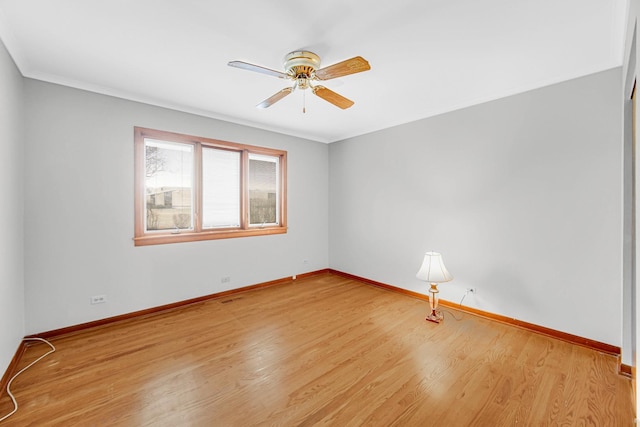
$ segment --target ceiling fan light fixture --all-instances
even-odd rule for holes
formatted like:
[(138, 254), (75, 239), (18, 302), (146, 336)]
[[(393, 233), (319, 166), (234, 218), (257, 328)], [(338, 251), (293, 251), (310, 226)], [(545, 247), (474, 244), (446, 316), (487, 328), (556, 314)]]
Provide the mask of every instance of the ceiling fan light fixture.
[(299, 89), (304, 90), (310, 87), (311, 87), (311, 85), (309, 81), (309, 78), (305, 76), (298, 76), (296, 80), (296, 87)]

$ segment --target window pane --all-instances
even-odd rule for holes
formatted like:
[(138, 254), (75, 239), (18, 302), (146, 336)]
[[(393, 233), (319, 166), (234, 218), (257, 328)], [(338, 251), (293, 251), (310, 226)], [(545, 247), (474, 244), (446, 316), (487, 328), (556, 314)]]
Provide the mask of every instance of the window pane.
[(250, 154), (249, 157), (249, 189), (250, 225), (264, 225), (277, 224), (279, 221), (279, 197), (278, 190), (279, 184), (278, 179), (279, 161), (278, 157)]
[(216, 149), (203, 147), (202, 149), (203, 201), (203, 213), (202, 218), (203, 228), (240, 227), (240, 152)]
[(168, 230), (193, 229), (193, 199), (192, 195), (193, 167), (193, 145), (145, 139), (145, 192), (146, 204), (145, 227), (146, 231), (157, 230)]

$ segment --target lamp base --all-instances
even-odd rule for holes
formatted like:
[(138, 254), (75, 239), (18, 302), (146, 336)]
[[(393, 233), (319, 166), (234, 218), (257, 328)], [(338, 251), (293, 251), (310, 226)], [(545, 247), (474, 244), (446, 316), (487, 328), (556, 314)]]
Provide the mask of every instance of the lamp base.
[(443, 313), (439, 311), (433, 310), (426, 318), (425, 320), (430, 321), (436, 323), (440, 323), (443, 319), (444, 318)]

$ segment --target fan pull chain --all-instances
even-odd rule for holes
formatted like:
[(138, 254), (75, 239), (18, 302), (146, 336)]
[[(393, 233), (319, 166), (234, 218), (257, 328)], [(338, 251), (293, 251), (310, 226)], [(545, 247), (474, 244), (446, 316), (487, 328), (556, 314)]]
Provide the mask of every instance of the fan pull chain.
[(304, 115), (306, 112), (306, 90), (303, 90), (303, 107), (302, 111)]

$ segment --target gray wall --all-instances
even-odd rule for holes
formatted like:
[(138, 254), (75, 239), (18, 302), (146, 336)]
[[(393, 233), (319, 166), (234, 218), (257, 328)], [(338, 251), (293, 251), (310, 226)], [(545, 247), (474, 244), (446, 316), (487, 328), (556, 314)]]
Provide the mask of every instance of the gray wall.
[(23, 165), (24, 161), (23, 138), (23, 80), (1, 41), (0, 43), (0, 183), (2, 187), (2, 209), (0, 209), (0, 222), (4, 228), (0, 242), (0, 377), (10, 362), (25, 332), (24, 319), (23, 233)]
[(633, 349), (635, 345), (635, 288), (636, 274), (634, 260), (636, 243), (633, 231), (634, 227), (633, 209), (635, 204), (633, 185), (634, 164), (633, 159), (633, 101), (629, 98), (623, 102), (624, 120), (623, 132), (624, 136), (623, 155), (623, 223), (624, 230), (623, 235), (623, 279), (622, 302), (623, 306), (622, 315), (622, 363), (630, 366), (633, 365)]
[(622, 363), (631, 366), (635, 366), (636, 328), (636, 273), (635, 252), (637, 244), (635, 233), (635, 218), (634, 211), (636, 203), (635, 196), (634, 180), (636, 165), (634, 158), (634, 119), (633, 102), (631, 96), (635, 80), (636, 46), (635, 22), (630, 22), (634, 30), (630, 42), (632, 46), (628, 57), (623, 66), (624, 85), (623, 96), (623, 192), (623, 225), (624, 229), (623, 238), (623, 290), (622, 295), (623, 309)]
[[(640, 263), (640, 251), (638, 247), (640, 228), (640, 209), (637, 202), (637, 195), (631, 195), (635, 209), (634, 225), (636, 223), (635, 232), (631, 238), (633, 246), (632, 251), (633, 258), (626, 263), (630, 267), (632, 274), (631, 281), (625, 288), (625, 297), (631, 296), (632, 300), (631, 304), (625, 304), (625, 322), (630, 317), (633, 324), (631, 328), (625, 325), (625, 339), (629, 329), (631, 331), (631, 344), (632, 350), (631, 365), (637, 368), (638, 364), (638, 355), (637, 346), (640, 339), (638, 335), (640, 331), (640, 316), (638, 316), (638, 308), (640, 304), (640, 292), (638, 292), (638, 280), (637, 267)], [(625, 89), (622, 94), (623, 102), (630, 98), (632, 84), (637, 81), (638, 71), (638, 50), (640, 46), (637, 42), (637, 23), (640, 12), (640, 0), (631, 0), (628, 5), (628, 18), (626, 28), (622, 75), (627, 76), (625, 82)], [(636, 111), (634, 116), (630, 117), (631, 123), (627, 123), (629, 119), (626, 115), (625, 129), (628, 134), (630, 127), (633, 133), (632, 124), (636, 126), (635, 137), (637, 141), (637, 127), (640, 122), (640, 111)], [(637, 168), (640, 163), (640, 150), (636, 150), (635, 156), (632, 160)], [(635, 398), (636, 408), (640, 408), (640, 394), (635, 386), (636, 391)], [(636, 174), (635, 179), (636, 194), (640, 188), (640, 174)], [(625, 355), (625, 350), (623, 347), (623, 363), (629, 364)]]
[[(25, 79), (27, 128), (26, 133), (25, 206), (25, 272), (27, 333), (36, 333), (293, 275), (328, 267), (328, 146), (324, 144), (51, 84)], [(288, 154), (288, 234), (142, 247), (134, 247), (132, 239), (134, 230), (133, 177), (133, 126), (146, 127), (287, 150)], [(99, 305), (89, 305), (90, 295), (106, 294), (108, 303)], [(231, 283), (220, 283), (223, 276), (231, 276)]]
[(330, 263), (331, 268), (426, 294), (426, 284), (414, 278), (426, 250), (440, 251), (454, 281), (441, 285), (441, 298), (458, 303), (467, 287), (477, 287), (477, 296), (467, 296), (464, 304), (618, 346), (622, 336), (622, 139), (621, 68), (612, 70), (329, 145)]

